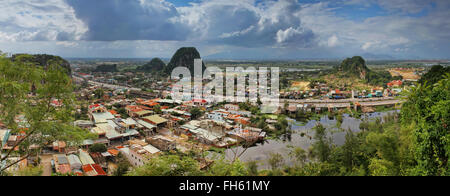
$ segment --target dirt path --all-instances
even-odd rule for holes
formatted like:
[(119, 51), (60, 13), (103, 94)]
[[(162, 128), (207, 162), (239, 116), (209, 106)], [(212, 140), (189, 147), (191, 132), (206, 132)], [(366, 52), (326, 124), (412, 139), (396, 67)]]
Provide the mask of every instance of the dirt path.
[(51, 176), (52, 172), (51, 159), (52, 161), (52, 155), (41, 155), (41, 164), (43, 167), (43, 172), (42, 176)]

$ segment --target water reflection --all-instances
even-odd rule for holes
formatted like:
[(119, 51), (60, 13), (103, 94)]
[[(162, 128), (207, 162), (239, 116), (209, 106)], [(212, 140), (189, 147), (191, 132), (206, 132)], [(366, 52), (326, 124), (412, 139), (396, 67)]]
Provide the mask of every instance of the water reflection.
[[(240, 160), (245, 162), (252, 161), (259, 161), (260, 169), (268, 169), (268, 166), (265, 160), (267, 159), (270, 153), (275, 152), (282, 154), (285, 157), (286, 165), (291, 163), (287, 156), (288, 150), (287, 146), (301, 147), (306, 150), (312, 145), (313, 141), (314, 131), (311, 129), (316, 126), (318, 121), (314, 120), (311, 120), (306, 123), (298, 122), (294, 120), (290, 120), (290, 125), (293, 133), (276, 140), (271, 139), (251, 147), (245, 151), (240, 158)], [(388, 112), (376, 112), (362, 116), (361, 119), (354, 118), (345, 113), (343, 116), (343, 121), (341, 125), (342, 130), (350, 130), (354, 132), (360, 132), (359, 126), (362, 121), (367, 118), (369, 120), (374, 120), (379, 117), (383, 117), (397, 111), (390, 111)], [(329, 131), (332, 136), (333, 142), (337, 145), (341, 145), (345, 143), (345, 137), (346, 133), (339, 130), (337, 126), (337, 121), (333, 118), (331, 119), (327, 116), (323, 116), (319, 122)], [(234, 156), (236, 152), (242, 152), (244, 149), (238, 146), (237, 149), (227, 150), (225, 152), (226, 157), (231, 160)]]

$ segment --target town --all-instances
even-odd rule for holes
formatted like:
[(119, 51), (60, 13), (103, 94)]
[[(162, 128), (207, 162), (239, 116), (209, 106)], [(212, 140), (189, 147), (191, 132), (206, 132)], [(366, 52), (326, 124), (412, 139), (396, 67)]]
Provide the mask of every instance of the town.
[[(311, 189), (308, 184), (293, 179), (284, 184), (271, 176), (450, 176), (450, 170), (450, 51), (450, 0), (407, 1), (403, 0), (244, 0), (101, 0), (50, 0), (16, 1), (0, 1), (0, 168), (0, 176), (177, 176), (171, 180), (141, 181), (154, 191), (209, 194), (244, 192), (275, 192), (299, 188)], [(60, 181), (64, 186), (53, 184), (48, 187), (67, 187), (67, 181)]]
[[(75, 92), (78, 101), (75, 126), (87, 130), (94, 135), (92, 139), (86, 139), (79, 145), (72, 145), (64, 141), (55, 141), (46, 145), (41, 151), (40, 162), (44, 169), (44, 175), (76, 175), (101, 176), (112, 175), (117, 166), (118, 159), (124, 159), (133, 167), (141, 167), (153, 157), (165, 152), (189, 153), (193, 151), (208, 151), (218, 149), (228, 149), (238, 146), (250, 147), (262, 142), (276, 130), (289, 128), (280, 128), (282, 120), (273, 115), (269, 119), (258, 111), (258, 103), (209, 102), (205, 99), (179, 100), (172, 100), (171, 91), (177, 80), (169, 77), (156, 80), (145, 72), (80, 72), (84, 70), (76, 67), (72, 74), (73, 81), (78, 87)], [(392, 80), (381, 87), (365, 90), (356, 90), (349, 88), (334, 88), (323, 81), (303, 82), (291, 82), (292, 87), (284, 88), (280, 95), (280, 107), (275, 115), (296, 118), (298, 114), (331, 115), (346, 112), (373, 113), (379, 107), (396, 109), (402, 102), (396, 98), (406, 88), (416, 82), (417, 78), (405, 80)], [(11, 150), (24, 135), (20, 133), (13, 134), (6, 129), (1, 129), (2, 151)], [(199, 162), (202, 168), (207, 167), (215, 161), (213, 159), (203, 158)], [(16, 166), (9, 169), (16, 170), (33, 162), (25, 158)], [(59, 100), (55, 99), (51, 103), (52, 107), (59, 108), (63, 103)], [(139, 82), (145, 78), (144, 90)], [(399, 68), (395, 73), (404, 69)], [(248, 95), (249, 86), (246, 90)], [(263, 117), (262, 126), (260, 121)]]

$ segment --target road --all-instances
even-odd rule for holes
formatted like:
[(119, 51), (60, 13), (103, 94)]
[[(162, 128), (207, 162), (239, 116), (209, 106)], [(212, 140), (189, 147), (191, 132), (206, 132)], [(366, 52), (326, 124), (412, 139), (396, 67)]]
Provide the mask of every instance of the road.
[[(332, 104), (355, 103), (359, 103), (363, 106), (375, 106), (390, 105), (394, 105), (400, 103), (401, 103), (401, 101), (392, 97), (382, 97), (378, 98), (374, 98), (354, 99), (328, 99), (324, 100), (316, 99), (279, 99), (280, 103), (282, 107), (287, 100), (288, 103), (301, 104), (316, 104), (320, 105), (327, 104)], [(108, 88), (117, 90), (118, 89), (124, 89), (137, 91), (141, 91), (141, 89), (122, 86), (116, 85), (107, 84), (88, 80), (88, 83), (94, 85), (102, 86)], [(75, 76), (74, 77), (74, 78), (81, 79), (83, 79)]]
[(290, 102), (291, 103), (306, 104), (311, 103), (309, 104), (316, 103), (323, 103), (321, 104), (330, 103), (345, 103), (364, 102), (376, 102), (389, 100), (394, 101), (399, 101), (392, 97), (378, 97), (380, 98), (376, 98), (352, 99), (323, 99), (325, 100), (317, 99), (280, 99), (280, 102), (283, 103), (286, 101)]
[(52, 172), (51, 159), (52, 161), (52, 155), (42, 155), (40, 156), (41, 160), (41, 164), (43, 167), (43, 172), (42, 176), (51, 176)]
[[(103, 83), (97, 82), (90, 80), (88, 80), (88, 83), (92, 85), (103, 86), (103, 87), (115, 90), (123, 89), (135, 91), (140, 91), (143, 89), (138, 88), (134, 88), (125, 86), (115, 85)], [(72, 77), (79, 80), (83, 80), (85, 79), (75, 76)]]

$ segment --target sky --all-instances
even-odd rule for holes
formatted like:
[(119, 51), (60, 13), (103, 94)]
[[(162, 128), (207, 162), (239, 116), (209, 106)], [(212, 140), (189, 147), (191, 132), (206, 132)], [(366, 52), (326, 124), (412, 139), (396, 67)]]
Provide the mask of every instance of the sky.
[(450, 0), (261, 0), (1, 0), (0, 5), (0, 50), (9, 53), (44, 53), (57, 55), (69, 58), (170, 58), (179, 47), (196, 47), (204, 59), (254, 59), (261, 60), (284, 59), (288, 60), (305, 59), (329, 59), (349, 57), (359, 55), (371, 58), (420, 59), (450, 59)]

